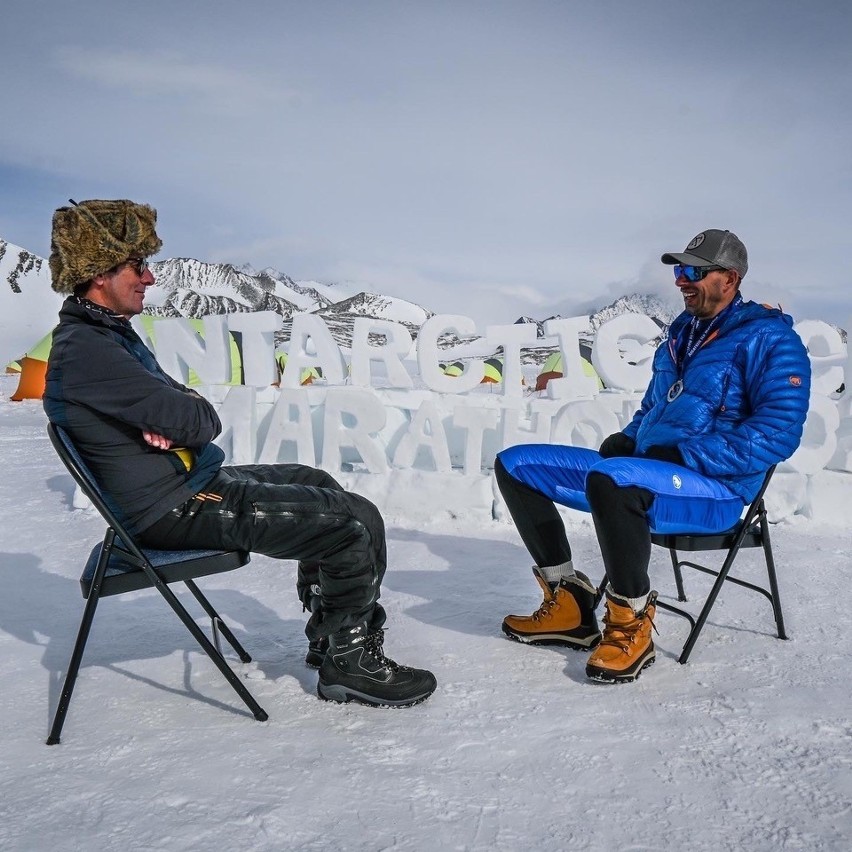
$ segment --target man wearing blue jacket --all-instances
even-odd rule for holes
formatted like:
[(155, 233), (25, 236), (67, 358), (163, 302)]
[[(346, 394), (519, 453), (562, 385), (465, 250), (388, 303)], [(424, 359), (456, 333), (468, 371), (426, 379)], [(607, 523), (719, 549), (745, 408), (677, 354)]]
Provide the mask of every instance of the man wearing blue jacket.
[[(530, 644), (560, 644), (583, 650), (594, 649), (585, 668), (589, 678), (605, 682), (631, 682), (656, 658), (651, 634), (656, 596), (649, 582), (651, 531), (709, 533), (730, 529), (756, 495), (769, 467), (790, 457), (800, 443), (809, 402), (810, 366), (806, 349), (792, 327), (792, 319), (780, 311), (743, 299), (739, 286), (749, 267), (745, 245), (729, 230), (708, 229), (693, 238), (682, 253), (663, 253), (661, 262), (671, 265), (686, 308), (672, 323), (666, 339), (655, 354), (651, 380), (640, 407), (624, 430), (606, 438), (599, 450), (542, 444), (514, 446), (499, 453), (495, 465), (496, 479), (521, 536), (536, 564), (532, 570), (545, 596), (541, 607), (531, 616), (508, 615), (502, 629), (510, 638)], [(591, 512), (606, 571), (604, 631), (599, 630), (595, 614), (597, 588), (572, 565), (571, 548), (554, 502)]]

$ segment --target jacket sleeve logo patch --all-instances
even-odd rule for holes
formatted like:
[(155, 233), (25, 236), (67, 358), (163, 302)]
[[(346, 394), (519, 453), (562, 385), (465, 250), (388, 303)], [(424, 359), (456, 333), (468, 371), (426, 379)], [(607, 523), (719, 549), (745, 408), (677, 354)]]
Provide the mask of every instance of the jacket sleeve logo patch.
[(789, 376), (789, 383), (795, 387), (800, 387), (802, 383), (801, 377), (797, 376)]

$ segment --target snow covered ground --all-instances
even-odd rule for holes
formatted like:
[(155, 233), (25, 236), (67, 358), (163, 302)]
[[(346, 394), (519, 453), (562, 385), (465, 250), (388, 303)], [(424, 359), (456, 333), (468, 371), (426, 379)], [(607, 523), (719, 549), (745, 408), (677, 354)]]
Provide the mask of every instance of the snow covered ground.
[[(504, 613), (532, 611), (539, 603), (527, 556), (512, 526), (474, 516), (415, 527), (396, 517), (389, 527), (390, 564), (382, 600), (390, 615), (386, 650), (399, 661), (432, 668), (440, 681), (437, 693), (422, 706), (397, 711), (328, 704), (315, 698), (316, 673), (304, 666), (303, 614), (294, 594), (294, 565), (255, 556), (249, 566), (202, 583), (255, 660), (236, 667), (271, 718), (257, 723), (158, 595), (149, 591), (102, 601), (59, 747), (44, 744), (82, 611), (78, 577), (86, 556), (104, 528), (96, 514), (70, 509), (73, 486), (47, 441), (40, 402), (9, 403), (15, 379), (0, 376), (0, 509), (2, 513), (0, 634), (0, 850), (522, 850), (846, 850), (852, 847), (852, 727), (849, 582), (852, 535), (847, 521), (851, 475), (822, 471), (815, 519), (796, 516), (772, 528), (790, 641), (776, 639), (768, 602), (733, 586), (723, 592), (688, 665), (675, 662), (686, 633), (686, 623), (660, 611), (657, 663), (634, 685), (612, 687), (587, 682), (582, 653), (512, 644), (499, 631)], [(597, 579), (603, 570), (588, 520), (568, 518), (576, 562)], [(674, 594), (666, 553), (654, 554), (655, 584), (664, 599)], [(759, 577), (759, 558), (745, 551), (741, 575)], [(706, 590), (704, 577), (688, 575), (687, 591)]]

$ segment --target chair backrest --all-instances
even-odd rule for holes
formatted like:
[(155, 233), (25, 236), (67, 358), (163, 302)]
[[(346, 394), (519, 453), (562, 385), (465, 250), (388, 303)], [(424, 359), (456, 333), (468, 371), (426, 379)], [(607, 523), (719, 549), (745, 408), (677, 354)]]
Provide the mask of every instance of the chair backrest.
[(96, 495), (100, 496), (100, 491), (94, 478), (65, 429), (53, 423), (49, 423), (47, 429), (49, 437), (54, 448), (77, 483), (91, 500)]
[(764, 502), (764, 497), (777, 466), (773, 464), (767, 471), (760, 489), (748, 508), (740, 523), (743, 536), (748, 532), (760, 515), (762, 511), (765, 511)]
[(107, 523), (116, 533), (126, 549), (143, 561), (144, 557), (137, 547), (122, 521), (118, 518), (118, 509), (113, 502), (102, 490), (65, 429), (53, 423), (49, 423), (47, 429), (49, 438), (59, 457), (83, 492), (88, 497)]

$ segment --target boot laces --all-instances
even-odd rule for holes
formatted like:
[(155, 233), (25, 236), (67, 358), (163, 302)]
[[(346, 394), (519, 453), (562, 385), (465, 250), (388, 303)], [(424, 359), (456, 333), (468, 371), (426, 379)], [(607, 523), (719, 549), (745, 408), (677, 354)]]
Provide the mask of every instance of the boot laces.
[(619, 649), (625, 653), (630, 653), (630, 646), (635, 644), (638, 633), (642, 629), (644, 621), (648, 620), (654, 632), (659, 633), (655, 624), (646, 607), (644, 611), (628, 624), (613, 625), (610, 620), (608, 610), (604, 615), (604, 623), (605, 627), (601, 641), (599, 646), (611, 646)]
[(390, 658), (385, 655), (383, 649), (384, 629), (381, 628), (370, 632), (366, 635), (364, 646), (366, 650), (380, 665), (388, 667), (392, 672), (396, 673), (403, 667)]
[(553, 609), (558, 607), (557, 599), (556, 601), (555, 591), (552, 596), (544, 599), (538, 610), (532, 615), (533, 620), (540, 621), (551, 617)]

